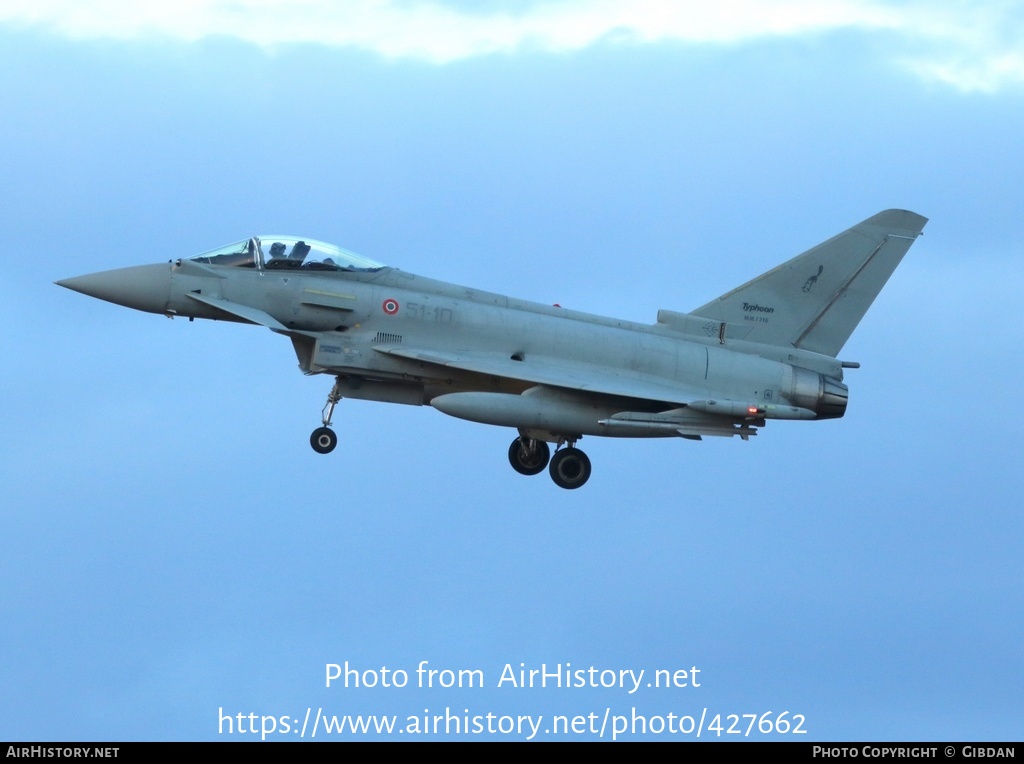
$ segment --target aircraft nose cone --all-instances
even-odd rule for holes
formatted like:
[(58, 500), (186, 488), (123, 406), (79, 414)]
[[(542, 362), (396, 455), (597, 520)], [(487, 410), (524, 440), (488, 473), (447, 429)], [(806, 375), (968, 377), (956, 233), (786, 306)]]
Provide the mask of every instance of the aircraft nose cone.
[(90, 274), (56, 281), (57, 285), (100, 299), (124, 306), (147, 312), (164, 313), (170, 296), (171, 274), (171, 265), (167, 263), (129, 267)]

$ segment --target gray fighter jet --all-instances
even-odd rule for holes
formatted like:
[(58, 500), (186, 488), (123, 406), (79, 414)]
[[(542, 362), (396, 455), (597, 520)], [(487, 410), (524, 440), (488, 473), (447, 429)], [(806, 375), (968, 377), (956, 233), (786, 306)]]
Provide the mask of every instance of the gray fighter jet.
[(556, 485), (572, 490), (585, 484), (591, 473), (591, 461), (575, 444), (584, 436), (701, 438), (705, 436), (737, 436), (746, 441), (770, 419), (817, 420), (843, 417), (849, 400), (842, 370), (860, 365), (836, 359), (841, 349), (927, 221), (910, 211), (888, 209), (689, 313), (659, 310), (655, 324), (639, 324), (516, 299), (414, 275), (309, 238), (262, 235), (169, 263), (122, 268), (58, 281), (61, 286), (120, 305), (169, 316), (233, 321), (260, 325), (291, 338), (301, 371), (336, 378), (310, 443), (318, 453), (331, 453), (338, 441), (330, 425), (336, 405), (343, 397), (432, 407), (454, 417), (517, 429), (507, 455), (515, 471), (530, 476), (548, 469)]

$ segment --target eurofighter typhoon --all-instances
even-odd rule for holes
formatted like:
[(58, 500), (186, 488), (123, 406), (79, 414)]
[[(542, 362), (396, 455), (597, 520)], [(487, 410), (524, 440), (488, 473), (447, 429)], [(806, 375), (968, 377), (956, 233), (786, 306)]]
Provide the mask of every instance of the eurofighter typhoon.
[(591, 461), (576, 443), (585, 436), (702, 438), (709, 435), (748, 439), (770, 420), (819, 420), (843, 417), (849, 398), (843, 370), (860, 364), (838, 360), (838, 354), (927, 221), (913, 212), (887, 209), (689, 313), (659, 310), (655, 324), (639, 324), (522, 300), (406, 273), (314, 239), (278, 235), (256, 236), (193, 257), (90, 274), (58, 281), (60, 286), (127, 307), (168, 316), (225, 320), (259, 325), (290, 338), (303, 373), (332, 375), (335, 380), (310, 443), (316, 452), (327, 455), (338, 443), (331, 425), (336, 404), (344, 398), (429, 406), (457, 418), (516, 429), (517, 435), (507, 450), (512, 468), (525, 476), (548, 470), (556, 485), (570, 490), (584, 486), (591, 474)]

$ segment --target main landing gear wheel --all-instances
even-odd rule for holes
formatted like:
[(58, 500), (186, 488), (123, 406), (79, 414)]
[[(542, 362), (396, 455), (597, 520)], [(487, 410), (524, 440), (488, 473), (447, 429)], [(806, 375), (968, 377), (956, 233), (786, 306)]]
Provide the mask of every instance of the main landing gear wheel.
[(542, 440), (523, 438), (516, 438), (510, 445), (508, 453), (509, 461), (514, 470), (523, 475), (536, 475), (543, 471), (547, 465), (550, 457), (550, 450), (548, 444)]
[(338, 442), (337, 435), (329, 428), (325, 426), (315, 429), (310, 437), (310, 444), (315, 451), (321, 454), (327, 454), (334, 450)]
[(556, 452), (550, 461), (549, 470), (552, 480), (560, 487), (566, 489), (575, 489), (585, 485), (591, 474), (591, 462), (584, 452), (574, 447), (570, 447)]

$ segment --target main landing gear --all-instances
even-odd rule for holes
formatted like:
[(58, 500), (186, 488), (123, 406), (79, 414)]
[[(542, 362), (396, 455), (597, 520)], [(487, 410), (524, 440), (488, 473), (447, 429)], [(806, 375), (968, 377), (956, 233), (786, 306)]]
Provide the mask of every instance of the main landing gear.
[(585, 484), (591, 475), (591, 463), (585, 452), (571, 446), (563, 450), (558, 450), (550, 461), (549, 470), (552, 480), (560, 487), (566, 489), (573, 489), (578, 488)]
[(547, 465), (551, 477), (555, 484), (564, 489), (575, 489), (585, 484), (591, 475), (591, 462), (583, 451), (575, 447), (575, 440), (568, 441), (569, 446), (561, 450), (561, 441), (553, 457), (550, 456), (550, 450), (546, 442), (522, 436), (513, 441), (509, 447), (508, 458), (513, 469), (524, 475), (535, 475), (541, 473)]
[(323, 425), (313, 431), (310, 437), (310, 445), (317, 453), (327, 454), (333, 451), (337, 445), (338, 437), (330, 427), (335, 407), (342, 397), (340, 383), (340, 379), (337, 377), (322, 412), (322, 419)]
[(521, 474), (529, 476), (538, 474), (543, 471), (548, 464), (550, 457), (550, 450), (548, 444), (544, 441), (522, 437), (514, 440), (509, 448), (508, 457), (512, 468)]

